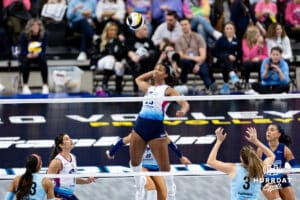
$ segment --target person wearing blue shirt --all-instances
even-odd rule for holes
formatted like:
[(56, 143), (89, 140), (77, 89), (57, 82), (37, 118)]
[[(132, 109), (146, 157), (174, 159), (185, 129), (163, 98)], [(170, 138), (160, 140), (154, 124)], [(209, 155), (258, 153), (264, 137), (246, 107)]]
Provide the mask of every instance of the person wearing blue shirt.
[(42, 199), (53, 200), (55, 199), (54, 194), (53, 184), (51, 180), (43, 175), (38, 173), (42, 166), (42, 160), (40, 156), (36, 154), (32, 154), (27, 157), (26, 162), (26, 170), (24, 174), (15, 178), (11, 183), (4, 199), (7, 200), (13, 200), (16, 195), (16, 199), (24, 199), (29, 200)]
[(259, 195), (261, 183), (266, 169), (274, 162), (275, 156), (273, 152), (261, 142), (257, 137), (257, 132), (255, 128), (251, 127), (247, 128), (245, 138), (250, 142), (262, 150), (265, 155), (268, 157), (263, 161), (258, 157), (253, 147), (249, 145), (243, 146), (240, 152), (240, 157), (241, 163), (232, 163), (224, 162), (217, 160), (217, 156), (219, 149), (223, 142), (226, 138), (227, 134), (221, 126), (215, 130), (217, 140), (212, 149), (207, 160), (207, 164), (214, 168), (227, 174), (231, 180), (231, 200), (257, 200)]
[(289, 67), (287, 63), (282, 57), (282, 49), (279, 47), (273, 47), (271, 50), (270, 58), (267, 58), (263, 60), (260, 71), (261, 81), (260, 83), (253, 83), (252, 86), (253, 90), (261, 94), (282, 93), (288, 93), (289, 91), (289, 84), (290, 80), (289, 75)]
[(93, 28), (93, 18), (96, 18), (96, 8), (97, 2), (94, 0), (71, 0), (68, 6), (67, 13), (67, 18), (69, 22), (70, 27), (72, 31), (81, 33), (81, 42), (80, 53), (78, 57), (77, 56), (77, 60), (86, 60), (87, 58), (86, 52), (87, 50), (87, 41), (93, 41), (91, 40), (96, 38), (95, 32)]

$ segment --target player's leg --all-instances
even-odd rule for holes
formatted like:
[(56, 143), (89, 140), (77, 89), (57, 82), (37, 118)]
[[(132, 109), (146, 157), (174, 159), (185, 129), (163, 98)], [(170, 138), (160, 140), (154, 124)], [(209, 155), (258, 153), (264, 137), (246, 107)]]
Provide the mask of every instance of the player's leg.
[(291, 186), (287, 186), (289, 187), (283, 187), (283, 188), (279, 190), (280, 197), (284, 200), (295, 200), (295, 196), (293, 190)]
[(165, 200), (167, 196), (167, 188), (163, 177), (161, 176), (152, 176), (152, 179), (156, 187), (157, 193), (157, 200)]
[[(141, 172), (142, 170), (142, 168), (141, 163), (143, 154), (146, 148), (146, 143), (134, 130), (131, 132), (130, 149), (130, 166), (134, 173), (135, 172)], [(143, 199), (144, 197), (145, 190), (144, 187), (146, 183), (146, 178), (143, 176), (136, 176), (134, 177), (137, 189), (136, 192), (136, 199)]]
[[(153, 180), (152, 181), (152, 177), (148, 176), (146, 176), (146, 183), (145, 187), (147, 195), (146, 193), (146, 200), (150, 200), (157, 199), (156, 185), (155, 184)], [(146, 168), (142, 168), (142, 172), (143, 171), (147, 172), (148, 170)]]
[[(164, 138), (157, 138), (150, 141), (149, 140), (149, 145), (154, 156), (159, 166), (160, 171), (170, 171), (170, 167), (168, 149), (168, 141), (166, 137), (162, 137)], [(175, 185), (172, 175), (171, 175), (164, 176), (164, 177), (167, 189), (167, 199), (175, 199), (176, 186)]]
[(274, 186), (274, 184), (267, 184), (263, 187), (262, 191), (264, 195), (267, 199), (268, 200), (276, 200), (280, 199), (279, 190), (277, 189), (272, 189)]

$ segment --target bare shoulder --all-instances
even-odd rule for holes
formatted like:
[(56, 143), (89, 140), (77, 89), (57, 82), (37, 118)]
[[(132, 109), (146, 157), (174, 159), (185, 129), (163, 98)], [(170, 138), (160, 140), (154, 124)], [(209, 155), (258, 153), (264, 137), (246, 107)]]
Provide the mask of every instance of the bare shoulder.
[(57, 173), (61, 170), (62, 166), (62, 164), (60, 160), (58, 159), (53, 159), (50, 163), (48, 170), (47, 174), (48, 173)]

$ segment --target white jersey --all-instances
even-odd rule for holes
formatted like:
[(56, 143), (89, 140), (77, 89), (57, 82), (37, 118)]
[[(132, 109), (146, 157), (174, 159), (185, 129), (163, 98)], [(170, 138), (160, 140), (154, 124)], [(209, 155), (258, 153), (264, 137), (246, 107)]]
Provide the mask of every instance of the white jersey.
[[(144, 119), (162, 120), (164, 119), (164, 115), (166, 106), (168, 103), (169, 102), (160, 99), (154, 100), (149, 100), (151, 99), (147, 100), (144, 100), (143, 103), (141, 110), (139, 113), (139, 117), (146, 118)], [(166, 85), (160, 85), (156, 86), (150, 86), (148, 89), (146, 95), (145, 93), (145, 97), (153, 97), (155, 98), (160, 97), (164, 97), (165, 95), (166, 89), (170, 86)]]
[(147, 145), (146, 149), (143, 155), (142, 164), (143, 167), (151, 170), (156, 170), (158, 169), (158, 165), (156, 159), (155, 159), (153, 154), (149, 146)]
[[(75, 177), (73, 178), (55, 178), (55, 192), (66, 195), (71, 195), (73, 194), (75, 190), (75, 186), (76, 182)], [(59, 172), (59, 174), (75, 174), (76, 172), (77, 165), (76, 162), (76, 158), (73, 154), (69, 154), (71, 155), (71, 161), (69, 161), (64, 157), (60, 154), (59, 154), (54, 158), (60, 160), (62, 165), (62, 168)]]

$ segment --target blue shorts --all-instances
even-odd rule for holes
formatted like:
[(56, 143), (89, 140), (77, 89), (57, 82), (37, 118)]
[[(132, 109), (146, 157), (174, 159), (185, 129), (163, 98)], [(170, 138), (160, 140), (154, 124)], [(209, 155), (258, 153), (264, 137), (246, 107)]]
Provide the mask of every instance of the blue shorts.
[(277, 181), (272, 182), (271, 183), (269, 179), (267, 182), (267, 177), (264, 177), (264, 181), (261, 186), (262, 189), (267, 183), (275, 184), (279, 186), (279, 188), (283, 188), (291, 186), (291, 183), (290, 183), (287, 175), (285, 174), (284, 174), (280, 177), (277, 178), (279, 179), (274, 179)]
[(164, 128), (163, 121), (159, 120), (146, 119), (144, 118), (138, 117), (138, 118), (135, 123), (134, 130), (145, 142), (147, 142), (153, 139), (159, 138), (166, 137), (165, 129)]

